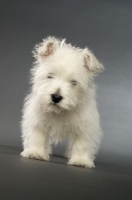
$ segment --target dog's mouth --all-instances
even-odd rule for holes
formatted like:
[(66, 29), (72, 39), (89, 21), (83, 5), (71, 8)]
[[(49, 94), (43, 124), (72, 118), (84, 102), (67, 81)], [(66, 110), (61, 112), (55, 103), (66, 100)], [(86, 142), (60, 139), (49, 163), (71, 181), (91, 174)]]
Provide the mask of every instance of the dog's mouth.
[(57, 106), (59, 105), (55, 103), (51, 103), (52, 105)]
[(49, 111), (52, 112), (56, 113), (57, 114), (61, 114), (66, 112), (66, 109), (62, 107), (57, 103), (58, 104), (54, 103), (50, 103), (49, 106)]
[(57, 103), (53, 103), (53, 102), (48, 105), (51, 106), (52, 106), (60, 108), (59, 104)]
[(60, 104), (58, 103), (51, 102), (50, 104), (49, 102), (49, 106), (53, 108), (55, 108), (62, 109)]

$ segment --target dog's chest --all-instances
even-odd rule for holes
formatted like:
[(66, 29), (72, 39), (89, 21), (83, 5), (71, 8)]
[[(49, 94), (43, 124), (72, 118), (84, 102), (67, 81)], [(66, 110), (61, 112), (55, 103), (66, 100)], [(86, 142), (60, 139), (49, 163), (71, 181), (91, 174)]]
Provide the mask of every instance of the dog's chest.
[(62, 138), (66, 136), (72, 135), (73, 134), (77, 134), (78, 130), (78, 122), (69, 117), (69, 118), (61, 116), (60, 117), (52, 116), (47, 118), (46, 118), (44, 122), (43, 126), (45, 130), (50, 136)]

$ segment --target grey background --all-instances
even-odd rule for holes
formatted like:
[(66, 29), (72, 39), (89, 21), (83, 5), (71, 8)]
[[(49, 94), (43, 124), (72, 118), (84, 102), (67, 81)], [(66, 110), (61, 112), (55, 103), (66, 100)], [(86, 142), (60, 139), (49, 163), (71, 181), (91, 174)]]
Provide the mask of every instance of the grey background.
[[(132, 128), (131, 124), (132, 118), (132, 36), (132, 1), (123, 1), (112, 0), (108, 1), (102, 0), (80, 0), (66, 0), (68, 1), (58, 0), (54, 1), (48, 0), (11, 0), (0, 0), (0, 144), (22, 148), (19, 123), (21, 119), (21, 111), (24, 97), (28, 93), (29, 89), (28, 79), (29, 77), (29, 70), (32, 66), (33, 60), (31, 52), (35, 44), (41, 42), (41, 40), (49, 35), (63, 38), (67, 38), (67, 41), (83, 48), (87, 46), (94, 52), (97, 57), (105, 66), (105, 71), (95, 80), (98, 86), (98, 95), (97, 99), (101, 120), (101, 124), (104, 134), (99, 155), (117, 155), (123, 158), (127, 157), (132, 158)], [(62, 155), (66, 146), (66, 140), (53, 149), (54, 154)]]

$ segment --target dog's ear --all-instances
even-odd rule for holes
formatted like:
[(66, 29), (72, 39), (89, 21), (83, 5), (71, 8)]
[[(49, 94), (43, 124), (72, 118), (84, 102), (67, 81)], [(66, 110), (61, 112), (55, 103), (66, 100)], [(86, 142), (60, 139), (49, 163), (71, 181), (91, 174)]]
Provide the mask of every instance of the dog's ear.
[(49, 37), (45, 39), (43, 39), (43, 42), (35, 46), (35, 50), (33, 51), (33, 55), (36, 59), (40, 61), (43, 60), (52, 55), (59, 46), (59, 40), (54, 37)]
[(86, 47), (83, 51), (83, 58), (84, 66), (92, 76), (94, 76), (98, 74), (99, 72), (103, 71), (104, 67), (103, 66), (97, 59), (91, 51), (87, 48)]

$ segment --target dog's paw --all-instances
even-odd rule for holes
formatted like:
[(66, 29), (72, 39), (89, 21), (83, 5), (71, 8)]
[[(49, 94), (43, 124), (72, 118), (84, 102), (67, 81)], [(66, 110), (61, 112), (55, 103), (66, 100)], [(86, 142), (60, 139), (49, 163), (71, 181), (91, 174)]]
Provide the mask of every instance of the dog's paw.
[(68, 153), (66, 151), (63, 155), (63, 157), (69, 159), (70, 157)]
[(49, 155), (46, 153), (44, 153), (35, 148), (31, 148), (31, 149), (24, 150), (20, 155), (27, 158), (40, 160), (44, 160), (49, 161)]
[(76, 158), (71, 158), (67, 164), (78, 166), (88, 168), (95, 168), (94, 162), (92, 160), (88, 159), (77, 158), (75, 159)]

